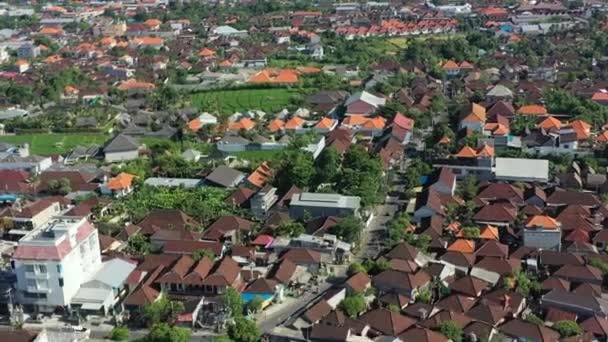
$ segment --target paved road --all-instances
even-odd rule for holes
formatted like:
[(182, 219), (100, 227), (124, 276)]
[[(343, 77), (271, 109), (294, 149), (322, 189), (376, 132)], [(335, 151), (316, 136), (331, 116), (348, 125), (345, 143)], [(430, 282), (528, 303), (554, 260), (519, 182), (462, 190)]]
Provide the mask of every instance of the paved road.
[(296, 301), (287, 305), (284, 305), (279, 309), (270, 313), (262, 313), (257, 322), (258, 326), (263, 333), (267, 333), (276, 327), (298, 314), (316, 301), (316, 298), (321, 296), (333, 285), (327, 282), (324, 282), (319, 285), (319, 291), (306, 293), (300, 297), (296, 299)]

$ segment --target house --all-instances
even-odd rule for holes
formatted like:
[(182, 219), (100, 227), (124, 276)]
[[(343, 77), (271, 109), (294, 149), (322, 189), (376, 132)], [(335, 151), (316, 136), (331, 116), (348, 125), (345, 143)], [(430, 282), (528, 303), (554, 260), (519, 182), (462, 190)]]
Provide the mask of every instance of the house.
[(314, 94), (309, 96), (305, 101), (313, 112), (325, 113), (330, 114), (334, 112), (337, 107), (341, 105), (345, 101), (348, 96), (348, 92), (339, 90), (328, 90), (324, 91), (320, 91)]
[(262, 308), (266, 308), (268, 306), (274, 301), (282, 301), (284, 289), (283, 285), (276, 280), (263, 278), (258, 278), (250, 283), (241, 293), (241, 297), (245, 304), (256, 298), (261, 298), (263, 302), (262, 303)]
[(307, 213), (313, 217), (328, 216), (344, 216), (353, 215), (358, 216), (360, 207), (360, 198), (356, 196), (345, 196), (337, 194), (313, 193), (304, 192), (293, 194), (289, 206), (289, 212), (291, 217), (295, 219), (301, 219)]
[(105, 161), (109, 163), (121, 162), (133, 160), (137, 159), (139, 156), (140, 145), (134, 138), (123, 134), (119, 134), (109, 141), (106, 145), (103, 150), (105, 157)]
[(421, 270), (416, 273), (408, 273), (389, 269), (378, 274), (372, 278), (372, 286), (382, 293), (396, 293), (401, 294), (409, 298), (415, 298), (419, 290), (425, 288), (430, 284), (431, 278), (425, 271)]
[(305, 146), (301, 147), (302, 150), (309, 152), (312, 154), (313, 159), (316, 159), (321, 153), (325, 147), (326, 146), (325, 141), (325, 137), (323, 136), (319, 136)]
[(486, 122), (487, 115), (485, 107), (475, 103), (471, 103), (461, 111), (460, 118), (459, 129), (469, 129), (481, 132)]
[(109, 179), (105, 184), (100, 187), (100, 191), (104, 194), (109, 195), (116, 197), (122, 197), (127, 195), (133, 191), (134, 187), (133, 181), (135, 176), (129, 173), (121, 172), (116, 176)]
[(248, 83), (259, 84), (295, 84), (299, 82), (299, 78), (298, 74), (295, 70), (289, 69), (280, 69), (268, 68), (262, 70), (251, 77), (248, 81)]
[(508, 321), (497, 327), (500, 332), (512, 341), (520, 341), (524, 340), (539, 341), (555, 341), (559, 340), (560, 336), (558, 332), (547, 327), (538, 325), (516, 318)]
[(446, 168), (440, 168), (436, 169), (430, 177), (427, 183), (429, 188), (439, 193), (453, 196), (455, 192), (456, 188), (456, 177), (454, 173), (450, 169)]
[(546, 215), (536, 215), (528, 220), (523, 231), (523, 238), (524, 246), (542, 249), (560, 251), (561, 249), (561, 242), (562, 234), (561, 223), (554, 219)]
[(371, 279), (367, 274), (360, 272), (354, 274), (346, 280), (345, 285), (348, 293), (364, 293), (367, 289), (371, 287)]
[(102, 263), (100, 267), (89, 280), (80, 285), (79, 289), (71, 300), (71, 308), (77, 310), (83, 314), (100, 314), (105, 316), (114, 310), (118, 312), (123, 311), (118, 304), (124, 297), (127, 293), (127, 279), (136, 267), (135, 263), (118, 258), (115, 258)]
[(205, 182), (212, 185), (221, 187), (230, 188), (234, 188), (238, 186), (245, 178), (245, 174), (241, 172), (226, 166), (222, 165), (218, 167), (205, 178)]
[(239, 290), (243, 284), (243, 280), (241, 276), (241, 267), (230, 257), (224, 257), (204, 280), (201, 285), (204, 293), (209, 294), (216, 295), (224, 293), (229, 286)]
[(84, 218), (79, 220), (53, 220), (33, 233), (26, 236), (19, 241), (12, 257), (12, 267), (17, 279), (16, 288), (16, 297), (27, 311), (52, 312), (58, 307), (69, 307), (72, 299), (77, 293), (81, 286), (93, 276), (101, 265), (101, 258), (97, 231), (93, 225)]
[(276, 193), (277, 189), (267, 184), (265, 187), (261, 189), (250, 198), (250, 207), (254, 215), (259, 218), (265, 218), (267, 214), (274, 205), (279, 199)]
[(254, 223), (250, 221), (237, 216), (223, 216), (219, 218), (204, 231), (201, 237), (202, 240), (223, 242), (228, 241), (231, 243), (236, 243), (239, 236), (242, 237), (248, 235), (253, 227)]
[(8, 217), (12, 223), (13, 227), (8, 233), (13, 236), (17, 237), (21, 237), (25, 235), (30, 231), (37, 229), (48, 223), (52, 218), (60, 213), (63, 204), (54, 197), (40, 199), (32, 203), (23, 205), (18, 209), (11, 209), (12, 214)]
[(608, 310), (608, 304), (604, 298), (596, 297), (591, 295), (579, 294), (562, 290), (554, 289), (541, 297), (540, 301), (541, 307), (545, 309), (550, 308), (555, 308), (575, 313), (579, 316), (585, 318), (591, 317), (595, 315), (605, 318)]
[(344, 104), (346, 108), (345, 114), (346, 116), (355, 115), (363, 115), (367, 116), (375, 113), (378, 109), (386, 104), (386, 99), (381, 97), (376, 96), (366, 91), (362, 91), (354, 94), (349, 97)]
[(251, 142), (248, 140), (238, 135), (227, 134), (219, 141), (218, 141), (216, 145), (218, 150), (225, 153), (229, 153), (236, 152), (245, 151)]

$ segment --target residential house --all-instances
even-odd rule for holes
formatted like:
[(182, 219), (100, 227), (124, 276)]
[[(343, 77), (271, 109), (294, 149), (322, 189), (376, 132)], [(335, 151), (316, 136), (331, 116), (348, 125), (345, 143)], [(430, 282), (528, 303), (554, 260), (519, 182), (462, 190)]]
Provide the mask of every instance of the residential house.
[(229, 188), (233, 188), (237, 186), (245, 179), (245, 175), (241, 172), (226, 166), (222, 165), (218, 167), (205, 178), (205, 182), (212, 185), (222, 187)]
[(364, 91), (353, 94), (349, 97), (344, 104), (346, 108), (345, 114), (346, 116), (357, 115), (365, 115), (367, 116), (375, 113), (378, 109), (386, 104), (386, 98), (379, 97), (365, 91)]
[(295, 219), (300, 219), (307, 213), (313, 217), (328, 216), (336, 216), (359, 215), (360, 203), (360, 198), (356, 196), (345, 196), (337, 194), (313, 193), (297, 193), (292, 196), (289, 205), (289, 212), (291, 217)]
[(132, 137), (125, 135), (120, 134), (111, 139), (110, 142), (104, 147), (103, 151), (105, 156), (105, 161), (109, 163), (121, 162), (133, 160), (137, 159), (139, 156), (140, 144)]
[(135, 176), (129, 173), (121, 172), (117, 176), (110, 178), (104, 185), (100, 186), (100, 190), (103, 194), (110, 195), (116, 197), (121, 197), (125, 196), (129, 194), (133, 191), (134, 187), (133, 181)]

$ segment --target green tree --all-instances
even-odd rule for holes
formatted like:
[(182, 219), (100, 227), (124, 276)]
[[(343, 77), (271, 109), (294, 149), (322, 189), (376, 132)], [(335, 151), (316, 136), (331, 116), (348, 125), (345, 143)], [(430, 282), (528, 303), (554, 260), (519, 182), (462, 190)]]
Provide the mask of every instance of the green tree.
[(362, 294), (355, 294), (347, 296), (340, 304), (340, 308), (350, 317), (353, 318), (357, 317), (367, 309), (367, 304)]
[(421, 289), (416, 296), (416, 301), (428, 304), (431, 304), (432, 298), (432, 292), (430, 289), (426, 288), (422, 289)]
[(528, 313), (524, 319), (528, 322), (539, 326), (544, 326), (544, 320), (543, 320), (534, 314), (532, 313)]
[(50, 180), (48, 183), (48, 192), (54, 195), (62, 195), (62, 196), (66, 195), (72, 191), (71, 186), (69, 179), (65, 178), (61, 178), (58, 180)]
[(189, 329), (180, 327), (172, 326), (166, 323), (160, 323), (153, 325), (148, 335), (141, 340), (147, 342), (186, 342), (190, 341), (191, 332)]
[(467, 201), (471, 200), (477, 195), (478, 187), (478, 183), (477, 178), (473, 175), (469, 175), (459, 184), (458, 191), (459, 195), (463, 197)]
[(152, 246), (148, 239), (141, 234), (137, 233), (128, 238), (127, 244), (127, 252), (131, 254), (142, 255), (146, 255), (151, 252)]
[(210, 260), (214, 260), (216, 256), (214, 252), (208, 249), (201, 249), (197, 251), (196, 251), (192, 254), (192, 258), (194, 261), (198, 261), (206, 257), (210, 259)]
[(226, 336), (218, 336), (213, 338), (213, 342), (232, 342), (232, 340)]
[(230, 314), (234, 317), (238, 317), (242, 315), (244, 306), (243, 301), (239, 293), (233, 288), (229, 287), (224, 294), (221, 295), (221, 301), (224, 307), (228, 309)]
[(162, 322), (174, 322), (180, 314), (184, 312), (185, 308), (182, 302), (178, 301), (172, 301), (166, 298), (167, 297), (163, 297), (152, 303), (145, 306), (143, 312), (143, 316), (149, 326), (153, 326)]
[(453, 321), (443, 321), (439, 326), (439, 331), (444, 335), (454, 342), (461, 342), (462, 340), (463, 331), (457, 323)]
[(395, 304), (390, 304), (385, 308), (388, 310), (395, 313), (400, 313), (401, 309)]
[(257, 296), (252, 299), (252, 300), (248, 302), (246, 306), (248, 311), (255, 313), (259, 312), (262, 310), (264, 301), (262, 297), (258, 296)]
[(345, 154), (343, 164), (342, 171), (337, 180), (336, 189), (340, 189), (340, 192), (347, 195), (357, 196), (361, 197), (361, 202), (363, 206), (368, 206), (381, 201), (381, 192), (384, 186), (384, 178), (382, 165), (377, 155), (372, 155), (363, 147), (359, 145), (355, 145)]
[(552, 327), (552, 328), (556, 330), (560, 333), (561, 337), (568, 337), (578, 335), (582, 333), (582, 329), (580, 327), (575, 321), (567, 320), (563, 320), (555, 323)]
[(353, 262), (349, 267), (347, 272), (349, 276), (358, 273), (367, 273), (367, 269), (360, 263), (356, 262)]
[(480, 229), (477, 227), (464, 227), (462, 228), (463, 236), (466, 239), (478, 239), (480, 235)]
[(333, 183), (339, 173), (340, 169), (341, 158), (340, 155), (335, 148), (331, 147), (324, 149), (315, 161), (315, 169), (316, 171), (314, 184), (317, 186), (324, 183)]
[(395, 245), (405, 240), (406, 235), (406, 230), (411, 224), (409, 216), (406, 212), (400, 212), (387, 224), (388, 238), (388, 242), (390, 246)]
[(524, 296), (528, 296), (531, 294), (538, 294), (542, 290), (542, 286), (537, 280), (532, 278), (524, 271), (517, 269), (513, 274), (504, 278), (504, 284), (506, 289), (513, 290), (518, 293)]
[(275, 233), (280, 236), (297, 237), (306, 232), (305, 228), (301, 223), (293, 221), (289, 222), (287, 222), (283, 223), (276, 228)]
[(285, 151), (281, 156), (281, 161), (275, 177), (275, 184), (281, 192), (287, 191), (293, 184), (301, 188), (309, 186), (315, 173), (314, 163), (311, 153), (297, 149)]
[(227, 332), (229, 337), (234, 341), (243, 342), (256, 342), (260, 340), (261, 334), (255, 322), (246, 318), (241, 316), (235, 318), (233, 322), (230, 325), (229, 323)]
[(358, 241), (363, 228), (363, 224), (360, 219), (356, 217), (351, 215), (343, 218), (337, 224), (330, 228), (329, 232), (337, 236), (344, 241), (351, 243)]
[(363, 265), (367, 271), (367, 273), (371, 275), (375, 275), (380, 273), (390, 268), (390, 263), (386, 260), (377, 260), (375, 261), (370, 259), (366, 259), (363, 264)]
[(113, 341), (129, 341), (129, 339), (130, 333), (128, 328), (124, 326), (119, 326), (113, 328), (108, 337), (108, 339), (112, 340)]

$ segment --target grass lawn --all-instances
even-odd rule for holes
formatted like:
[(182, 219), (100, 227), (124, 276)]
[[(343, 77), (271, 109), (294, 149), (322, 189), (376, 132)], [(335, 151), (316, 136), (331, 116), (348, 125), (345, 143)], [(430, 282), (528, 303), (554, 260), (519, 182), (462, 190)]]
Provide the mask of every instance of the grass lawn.
[(241, 112), (251, 110), (261, 110), (267, 112), (277, 112), (289, 105), (290, 99), (301, 94), (301, 90), (296, 89), (276, 88), (270, 89), (253, 89), (223, 90), (195, 93), (192, 98), (192, 104), (204, 111), (214, 113), (214, 112), (229, 115), (235, 112)]
[(41, 155), (64, 154), (70, 151), (78, 145), (87, 147), (95, 144), (102, 145), (109, 139), (109, 135), (98, 133), (76, 133), (74, 134), (35, 134), (13, 135), (0, 136), (0, 142), (12, 144), (20, 144), (29, 143), (31, 154)]
[(268, 150), (260, 151), (262, 150), (250, 151), (246, 151), (231, 153), (233, 155), (239, 158), (243, 159), (248, 160), (253, 163), (256, 163), (264, 161), (270, 160), (277, 157), (283, 150)]

